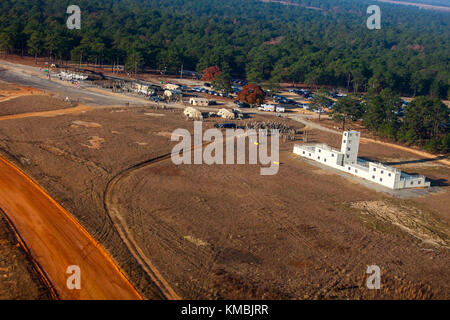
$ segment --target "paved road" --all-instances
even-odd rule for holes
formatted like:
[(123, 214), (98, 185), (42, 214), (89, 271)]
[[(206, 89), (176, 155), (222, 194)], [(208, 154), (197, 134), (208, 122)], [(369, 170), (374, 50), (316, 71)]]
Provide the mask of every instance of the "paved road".
[[(0, 157), (0, 207), (14, 226), (17, 232), (25, 243), (33, 258), (45, 273), (46, 277), (61, 299), (97, 299), (110, 299), (114, 300), (141, 299), (140, 295), (129, 282), (115, 263), (102, 247), (83, 228), (72, 216), (59, 205), (35, 183), (10, 163)], [(79, 266), (81, 271), (81, 290), (69, 290), (67, 286), (68, 277), (67, 268), (73, 265)]]
[[(83, 85), (82, 89), (78, 89), (72, 86), (63, 84), (59, 81), (51, 81), (44, 78), (42, 72), (40, 72), (38, 68), (28, 66), (18, 65), (3, 61), (0, 61), (0, 67), (7, 69), (0, 72), (0, 80), (12, 83), (16, 83), (25, 86), (33, 87), (42, 90), (57, 93), (64, 97), (67, 96), (75, 101), (80, 100), (78, 101), (88, 104), (103, 105), (122, 105), (126, 103), (133, 103), (134, 99), (130, 99), (126, 96), (121, 97), (84, 90), (90, 86)], [(146, 102), (142, 99), (142, 103)]]

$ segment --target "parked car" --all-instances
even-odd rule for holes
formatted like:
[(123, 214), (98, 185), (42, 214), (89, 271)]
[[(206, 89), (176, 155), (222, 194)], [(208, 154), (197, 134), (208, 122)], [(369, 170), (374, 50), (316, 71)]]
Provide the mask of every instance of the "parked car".
[(234, 123), (218, 123), (213, 126), (216, 128), (236, 128), (236, 124)]
[(238, 102), (237, 105), (241, 108), (250, 108), (250, 105), (248, 103), (242, 102)]

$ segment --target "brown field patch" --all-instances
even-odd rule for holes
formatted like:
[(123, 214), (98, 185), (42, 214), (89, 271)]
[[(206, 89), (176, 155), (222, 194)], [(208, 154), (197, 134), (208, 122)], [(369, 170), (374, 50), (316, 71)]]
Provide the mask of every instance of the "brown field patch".
[(100, 149), (101, 145), (105, 142), (105, 139), (97, 136), (92, 136), (89, 140), (89, 145), (83, 144), (83, 146), (85, 146), (91, 149)]
[(74, 121), (71, 123), (76, 126), (71, 126), (74, 127), (79, 127), (81, 126), (87, 128), (101, 128), (102, 126), (103, 125), (94, 122), (90, 122), (78, 120)]
[[(170, 159), (133, 171), (122, 180), (114, 194), (122, 218), (142, 253), (152, 262), (178, 295), (187, 299), (301, 299), (370, 298), (387, 299), (408, 297), (408, 287), (428, 297), (445, 298), (449, 288), (449, 280), (447, 250), (381, 229), (368, 227), (348, 204), (378, 201), (386, 201), (389, 197), (333, 174), (319, 174), (318, 168), (292, 156), (293, 142), (280, 142), (280, 170), (276, 176), (261, 176), (259, 166), (249, 165), (173, 165)], [(127, 169), (169, 153), (177, 142), (168, 141), (173, 130), (184, 127), (192, 133), (193, 122), (183, 120), (182, 111), (160, 111), (165, 117), (148, 117), (149, 108), (132, 107), (120, 113), (91, 108), (82, 113), (66, 113), (54, 118), (31, 117), (2, 122), (0, 134), (0, 150), (43, 186), (57, 201), (71, 212), (99, 242), (105, 246), (137, 288), (148, 298), (161, 298), (160, 294), (122, 240), (106, 211), (103, 197), (108, 183)], [(441, 217), (448, 215), (448, 186), (442, 186), (443, 193), (411, 200), (407, 210), (424, 206)], [(418, 157), (404, 151), (369, 143), (361, 145), (362, 157), (408, 159)], [(375, 263), (382, 267), (387, 290), (375, 295), (364, 286), (366, 266)], [(423, 173), (444, 184), (450, 177), (449, 171), (430, 166), (417, 168), (417, 173)], [(339, 137), (312, 129), (309, 135), (311, 142), (325, 142), (336, 147), (340, 145)], [(88, 130), (70, 130), (75, 121), (102, 124), (95, 128), (95, 136)], [(204, 130), (223, 120), (213, 119), (203, 122)], [(100, 147), (96, 149), (85, 142), (95, 138)], [(258, 115), (248, 120), (274, 118)], [(279, 119), (290, 124), (296, 124), (290, 120)], [(149, 147), (142, 147), (138, 143), (147, 143)]]
[(165, 115), (166, 114), (154, 113), (145, 113), (145, 115), (155, 117), (164, 117)]
[(73, 107), (74, 105), (66, 103), (60, 99), (56, 98), (46, 95), (31, 95), (25, 96), (15, 97), (7, 101), (0, 101), (0, 117), (14, 115), (55, 110)]
[(44, 93), (40, 90), (35, 88), (27, 87), (15, 84), (5, 83), (7, 82), (0, 81), (0, 103), (3, 102), (10, 101), (16, 98), (25, 96), (34, 95), (38, 96), (43, 94)]
[(410, 235), (424, 242), (425, 243), (443, 247), (450, 249), (450, 230), (449, 225), (445, 224), (419, 209), (405, 206), (397, 206), (381, 201), (362, 201), (362, 202), (351, 203), (351, 207), (361, 210), (362, 213), (371, 215), (376, 218), (383, 221), (394, 225)]

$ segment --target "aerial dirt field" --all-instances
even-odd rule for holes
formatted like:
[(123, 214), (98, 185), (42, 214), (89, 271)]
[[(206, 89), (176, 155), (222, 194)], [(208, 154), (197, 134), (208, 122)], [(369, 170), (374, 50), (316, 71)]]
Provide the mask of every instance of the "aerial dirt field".
[[(94, 238), (104, 246), (144, 298), (221, 299), (319, 299), (350, 298), (354, 299), (391, 298), (409, 299), (448, 298), (449, 292), (449, 188), (450, 170), (447, 166), (430, 161), (422, 162), (417, 155), (371, 143), (361, 143), (360, 156), (388, 162), (410, 173), (425, 174), (439, 187), (439, 191), (411, 199), (397, 199), (305, 162), (292, 153), (293, 142), (281, 140), (280, 167), (278, 175), (261, 177), (258, 165), (173, 165), (170, 159), (154, 160), (170, 153), (176, 142), (170, 142), (171, 132), (178, 128), (193, 129), (193, 122), (184, 120), (181, 110), (157, 110), (147, 107), (91, 108), (80, 114), (62, 114), (51, 117), (28, 117), (0, 121), (0, 153), (27, 173), (80, 222)], [(367, 265), (379, 265), (382, 271), (382, 287), (380, 291), (368, 290), (365, 285)], [(308, 135), (309, 142), (324, 142), (336, 147), (340, 146), (340, 136), (312, 129)], [(239, 123), (260, 120), (275, 120), (268, 116), (258, 115)], [(288, 119), (275, 119), (301, 130), (302, 125)], [(206, 119), (203, 124), (204, 130), (223, 120)], [(117, 217), (128, 234), (125, 240), (117, 228)], [(109, 200), (114, 202), (116, 216), (112, 220)]]
[[(142, 285), (142, 291), (149, 297), (156, 298), (161, 297), (158, 289), (149, 284), (148, 276), (141, 273), (139, 268), (129, 255), (117, 234), (111, 226), (103, 208), (103, 193), (107, 183), (114, 173), (143, 159), (154, 156), (160, 151), (165, 152), (167, 138), (160, 133), (164, 131), (164, 127), (157, 128), (154, 141), (147, 138), (149, 128), (145, 123), (154, 117), (140, 113), (141, 129), (132, 116), (127, 116), (127, 113), (133, 114), (134, 110), (111, 108), (107, 110), (101, 109), (92, 112), (92, 114), (66, 115), (50, 118), (37, 117), (2, 121), (0, 126), (2, 150), (2, 154), (17, 164), (40, 183), (51, 195), (80, 221), (92, 235), (109, 249), (113, 249), (120, 265), (128, 267), (124, 271)], [(150, 147), (154, 142), (159, 143), (153, 152)], [(11, 129), (10, 134), (3, 135)], [(159, 149), (158, 145), (165, 148)]]
[[(8, 101), (19, 97), (33, 95), (33, 94), (42, 96), (43, 92), (37, 89), (8, 83), (0, 80), (0, 103)], [(4, 108), (12, 108), (15, 106), (11, 106), (4, 104), (1, 106)], [(25, 103), (18, 105), (23, 106), (27, 107)]]
[[(443, 298), (448, 297), (448, 284), (441, 280), (449, 278), (448, 266), (449, 229), (436, 212), (418, 203), (391, 198), (362, 187), (323, 169), (319, 169), (298, 159), (289, 150), (281, 153), (282, 164), (277, 176), (261, 177), (257, 166), (175, 166), (169, 161), (142, 168), (126, 178), (118, 192), (122, 205), (121, 211), (136, 240), (146, 255), (150, 256), (168, 281), (183, 298), (251, 299), (394, 298), (406, 299)], [(383, 275), (383, 289), (376, 293), (365, 288), (365, 269), (372, 264), (380, 265)], [(142, 189), (130, 199), (124, 196)]]
[(29, 95), (25, 96), (15, 97), (9, 100), (5, 101), (0, 101), (0, 117), (9, 115), (24, 114), (24, 113), (39, 112), (55, 110), (72, 107), (75, 105), (68, 102), (64, 102), (60, 99), (56, 98), (46, 95)]

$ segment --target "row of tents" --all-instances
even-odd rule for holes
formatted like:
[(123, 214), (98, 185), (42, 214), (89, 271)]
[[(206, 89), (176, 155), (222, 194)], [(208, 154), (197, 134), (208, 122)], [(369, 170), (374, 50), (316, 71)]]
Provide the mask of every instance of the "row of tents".
[[(237, 118), (242, 119), (243, 115), (241, 111), (236, 109), (235, 110), (231, 110), (223, 108), (217, 111), (217, 113), (213, 112), (209, 112), (208, 115), (209, 117), (213, 116), (217, 116), (228, 120), (233, 120)], [(204, 117), (203, 113), (199, 110), (193, 107), (188, 107), (184, 109), (184, 114), (188, 119), (195, 120), (202, 120)]]

